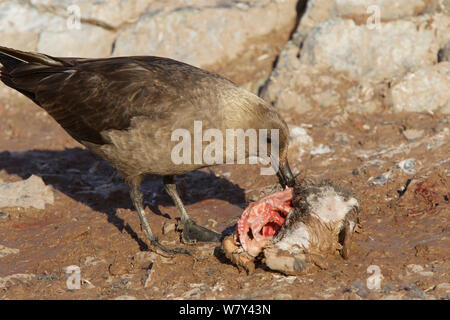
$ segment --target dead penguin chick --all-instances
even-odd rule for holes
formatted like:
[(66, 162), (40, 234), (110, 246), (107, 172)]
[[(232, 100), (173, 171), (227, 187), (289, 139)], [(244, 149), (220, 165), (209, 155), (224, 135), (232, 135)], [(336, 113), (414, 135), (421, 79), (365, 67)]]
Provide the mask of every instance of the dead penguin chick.
[(294, 187), (276, 193), (251, 204), (244, 212), (238, 224), (237, 233), (225, 239), (223, 247), (226, 255), (234, 264), (250, 273), (254, 270), (254, 261), (256, 257), (262, 257), (262, 261), (271, 269), (287, 274), (297, 274), (308, 271), (313, 266), (325, 268), (327, 255), (339, 252), (343, 258), (348, 258), (352, 235), (358, 223), (359, 204), (355, 197), (349, 192), (326, 181), (316, 184), (303, 181), (298, 183)]

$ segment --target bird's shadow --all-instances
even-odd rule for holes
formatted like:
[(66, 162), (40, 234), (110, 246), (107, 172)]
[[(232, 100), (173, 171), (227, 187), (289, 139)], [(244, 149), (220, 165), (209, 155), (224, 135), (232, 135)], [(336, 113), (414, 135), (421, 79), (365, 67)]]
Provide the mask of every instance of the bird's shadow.
[[(4, 170), (9, 174), (16, 174), (25, 180), (32, 175), (40, 176), (46, 184), (95, 210), (106, 214), (109, 222), (115, 225), (120, 231), (124, 230), (139, 243), (142, 250), (148, 249), (146, 243), (140, 239), (132, 228), (116, 215), (117, 208), (125, 208), (134, 210), (129, 194), (129, 188), (119, 175), (117, 171), (105, 161), (89, 151), (81, 148), (72, 148), (59, 151), (49, 150), (33, 150), (21, 152), (12, 152), (6, 151), (0, 152), (0, 170)], [(195, 171), (182, 176), (176, 181), (180, 195), (186, 205), (192, 204), (205, 199), (220, 199), (242, 208), (245, 206), (245, 195), (244, 190), (235, 184), (210, 172)], [(161, 178), (154, 176), (147, 176), (142, 184), (141, 189), (144, 194), (144, 206), (148, 206), (153, 213), (169, 218), (171, 218), (159, 210), (157, 205), (174, 206), (171, 198), (166, 194)]]

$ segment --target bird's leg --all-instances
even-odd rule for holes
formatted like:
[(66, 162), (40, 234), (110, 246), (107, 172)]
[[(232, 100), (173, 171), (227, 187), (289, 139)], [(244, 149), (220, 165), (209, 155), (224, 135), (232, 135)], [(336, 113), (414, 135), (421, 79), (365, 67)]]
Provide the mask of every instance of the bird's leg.
[(138, 183), (130, 183), (130, 196), (139, 216), (142, 228), (150, 241), (151, 245), (161, 250), (166, 253), (170, 254), (174, 254), (181, 253), (188, 254), (190, 253), (182, 248), (176, 248), (171, 250), (167, 248), (160, 244), (156, 236), (152, 232), (149, 224), (145, 216), (145, 212), (143, 208), (143, 195), (140, 189), (140, 178)]
[(203, 242), (216, 242), (220, 241), (220, 234), (198, 225), (195, 222), (188, 214), (176, 189), (176, 186), (174, 182), (174, 176), (164, 176), (163, 180), (165, 188), (167, 192), (170, 196), (174, 202), (181, 215), (181, 224), (183, 227), (183, 240), (188, 243)]

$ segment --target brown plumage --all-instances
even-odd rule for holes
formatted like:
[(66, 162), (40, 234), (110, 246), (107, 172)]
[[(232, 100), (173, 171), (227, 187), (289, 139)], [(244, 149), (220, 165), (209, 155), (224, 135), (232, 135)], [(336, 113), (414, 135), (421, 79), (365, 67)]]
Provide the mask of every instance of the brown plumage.
[(204, 163), (175, 165), (171, 160), (171, 150), (179, 141), (171, 141), (171, 134), (176, 129), (183, 128), (189, 130), (193, 136), (194, 121), (202, 121), (203, 130), (214, 128), (221, 130), (225, 138), (225, 129), (278, 129), (280, 137), (280, 182), (284, 185), (290, 184), (292, 177), (286, 161), (289, 138), (288, 128), (277, 112), (263, 100), (216, 74), (171, 59), (148, 56), (122, 57), (99, 59), (69, 58), (57, 58), (38, 53), (23, 52), (0, 46), (0, 81), (22, 93), (48, 112), (71, 136), (114, 166), (131, 187), (130, 195), (139, 214), (142, 225), (152, 243), (162, 249), (168, 251), (158, 243), (151, 231), (144, 215), (140, 185), (144, 174), (153, 174), (163, 176), (166, 189), (180, 211), (184, 228), (183, 235), (186, 241), (207, 241), (218, 240), (218, 235), (197, 225), (189, 218), (177, 193), (172, 176), (208, 166)]

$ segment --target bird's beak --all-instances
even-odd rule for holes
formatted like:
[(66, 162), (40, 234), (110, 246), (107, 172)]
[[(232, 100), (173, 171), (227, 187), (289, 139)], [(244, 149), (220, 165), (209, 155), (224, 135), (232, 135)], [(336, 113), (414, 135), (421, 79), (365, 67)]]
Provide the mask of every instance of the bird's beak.
[(286, 160), (280, 163), (279, 170), (277, 171), (277, 175), (280, 183), (283, 188), (289, 187), (293, 187), (295, 183), (295, 180), (288, 163), (287, 158)]

